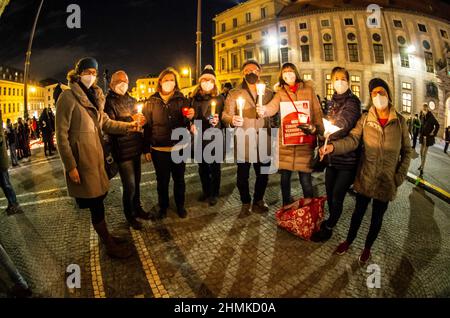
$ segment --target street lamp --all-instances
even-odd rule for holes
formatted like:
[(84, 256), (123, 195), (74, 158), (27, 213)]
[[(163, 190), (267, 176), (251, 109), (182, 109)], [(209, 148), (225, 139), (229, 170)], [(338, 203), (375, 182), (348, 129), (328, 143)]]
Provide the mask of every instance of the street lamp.
[(411, 45), (407, 47), (407, 52), (408, 54), (412, 54), (416, 52), (416, 47), (413, 45)]
[(27, 88), (30, 69), (30, 65), (31, 53), (32, 45), (36, 28), (39, 17), (44, 1), (45, 0), (41, 0), (40, 4), (37, 11), (32, 29), (26, 54), (25, 64), (24, 75), (24, 92), (25, 90), (24, 99), (24, 119), (27, 120), (29, 116), (28, 115), (28, 99)]
[(181, 73), (183, 77), (188, 77), (189, 79), (189, 83), (188, 87), (192, 86), (192, 70), (190, 66), (188, 66), (183, 68), (182, 67)]

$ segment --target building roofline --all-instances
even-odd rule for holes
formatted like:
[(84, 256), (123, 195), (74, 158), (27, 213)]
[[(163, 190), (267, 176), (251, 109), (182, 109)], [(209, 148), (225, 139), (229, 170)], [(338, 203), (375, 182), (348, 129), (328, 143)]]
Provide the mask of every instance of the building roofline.
[[(352, 11), (358, 10), (361, 11), (366, 11), (368, 7), (353, 6), (355, 7), (328, 8), (318, 8), (307, 10), (303, 12), (300, 12), (292, 14), (283, 15), (283, 10), (289, 7), (286, 7), (282, 10), (280, 12), (277, 16), (279, 20), (295, 18), (296, 17), (306, 16), (316, 14), (327, 13), (331, 12)], [(450, 24), (450, 20), (447, 20), (443, 18), (425, 13), (413, 10), (404, 9), (398, 8), (394, 8), (388, 7), (386, 8), (380, 7), (386, 11), (407, 13), (421, 16), (437, 20), (445, 23)]]

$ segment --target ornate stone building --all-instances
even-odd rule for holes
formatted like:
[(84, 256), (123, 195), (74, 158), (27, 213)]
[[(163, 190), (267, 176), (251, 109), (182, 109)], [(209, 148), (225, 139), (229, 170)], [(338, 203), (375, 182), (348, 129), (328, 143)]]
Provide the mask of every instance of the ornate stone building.
[[(239, 71), (243, 61), (249, 58), (255, 58), (264, 66), (264, 80), (272, 85), (276, 83), (280, 66), (285, 62), (291, 62), (297, 65), (304, 79), (311, 80), (315, 83), (316, 91), (321, 97), (331, 97), (333, 90), (330, 75), (333, 68), (339, 65), (347, 68), (351, 75), (351, 88), (364, 104), (369, 101), (368, 84), (373, 77), (382, 77), (392, 86), (396, 108), (400, 111), (409, 114), (417, 113), (423, 103), (429, 103), (442, 126), (450, 125), (450, 92), (448, 81), (450, 66), (450, 26), (448, 18), (450, 6), (442, 1), (423, 0), (419, 3), (408, 1), (298, 1), (250, 0), (215, 16), (216, 30), (215, 43), (216, 65), (219, 80), (223, 83), (228, 81), (236, 84), (241, 80)], [(373, 3), (378, 6), (367, 7)]]

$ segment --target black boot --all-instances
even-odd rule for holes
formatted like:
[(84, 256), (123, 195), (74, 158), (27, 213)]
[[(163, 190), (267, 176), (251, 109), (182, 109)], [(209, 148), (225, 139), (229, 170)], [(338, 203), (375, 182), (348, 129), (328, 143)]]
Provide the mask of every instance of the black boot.
[(325, 242), (329, 240), (332, 236), (333, 231), (331, 230), (333, 229), (326, 226), (326, 222), (323, 222), (319, 231), (313, 234), (311, 238), (311, 241), (316, 242)]
[(177, 211), (177, 213), (179, 217), (184, 219), (185, 218), (187, 217), (187, 211), (183, 206), (182, 208), (178, 208)]
[(105, 220), (103, 221), (95, 225), (94, 224), (94, 228), (101, 240), (105, 245), (107, 253), (110, 257), (115, 258), (123, 259), (128, 258), (132, 255), (131, 249), (129, 247), (122, 245), (118, 245), (110, 234), (107, 228)]
[(149, 220), (151, 219), (151, 215), (150, 213), (145, 211), (141, 206), (139, 206), (135, 209), (136, 217), (143, 220)]
[(141, 222), (140, 222), (134, 218), (132, 218), (128, 220), (129, 225), (135, 230), (140, 231), (141, 231), (143, 227)]

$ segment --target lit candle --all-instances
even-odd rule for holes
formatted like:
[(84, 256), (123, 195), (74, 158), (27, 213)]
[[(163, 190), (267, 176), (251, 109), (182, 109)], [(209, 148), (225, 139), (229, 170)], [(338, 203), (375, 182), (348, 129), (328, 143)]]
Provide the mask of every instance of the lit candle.
[(265, 95), (266, 85), (263, 83), (258, 83), (260, 84), (256, 84), (257, 92), (257, 94), (259, 98), (259, 103), (258, 101), (259, 106), (263, 106), (263, 96)]
[(214, 117), (216, 113), (216, 108), (217, 104), (216, 101), (212, 101), (211, 106), (211, 116)]
[(138, 103), (140, 104), (137, 104), (137, 111), (138, 113), (142, 113), (143, 108), (143, 104), (142, 103)]
[[(332, 135), (342, 129), (337, 126), (333, 125), (329, 120), (323, 119), (324, 128), (325, 130), (324, 135), (326, 139), (325, 140), (324, 148), (326, 148), (328, 144), (329, 138)], [(320, 159), (323, 160), (323, 158)]]
[(237, 100), (238, 101), (236, 101), (239, 112), (239, 115), (242, 119), (243, 117), (243, 112), (245, 105), (245, 99), (240, 96)]

